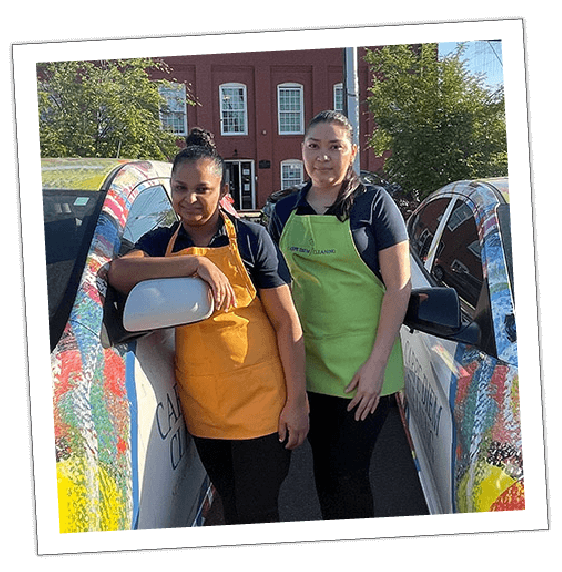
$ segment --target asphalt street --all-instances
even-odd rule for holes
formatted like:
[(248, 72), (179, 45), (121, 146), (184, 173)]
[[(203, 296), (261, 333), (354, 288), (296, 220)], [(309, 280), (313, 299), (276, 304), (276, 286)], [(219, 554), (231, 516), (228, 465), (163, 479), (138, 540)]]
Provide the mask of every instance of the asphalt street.
[[(384, 425), (374, 450), (370, 474), (375, 506), (375, 517), (422, 515), (429, 514), (423, 495), (407, 438), (405, 434), (397, 404), (394, 401), (390, 413)], [(312, 463), (310, 445), (306, 442), (293, 452), (289, 474), (282, 487), (279, 502), (280, 517), (283, 522), (322, 520), (316, 494), (312, 470)], [(225, 524), (219, 497), (212, 504), (205, 522), (205, 526)]]

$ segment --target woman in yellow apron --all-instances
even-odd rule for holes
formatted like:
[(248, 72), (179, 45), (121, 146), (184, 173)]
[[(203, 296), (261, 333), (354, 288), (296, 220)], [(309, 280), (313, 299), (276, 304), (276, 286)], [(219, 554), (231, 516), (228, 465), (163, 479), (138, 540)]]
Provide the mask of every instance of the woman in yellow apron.
[(310, 410), (310, 430), (308, 438), (312, 448), (316, 486), (324, 519), (372, 517), (374, 513), (372, 493), (369, 482), (369, 465), (375, 442), (388, 411), (390, 395), (403, 388), (403, 368), (399, 332), (410, 296), (410, 276), (407, 234), (402, 216), (388, 194), (381, 187), (364, 187), (351, 169), (358, 148), (353, 144), (351, 125), (345, 116), (329, 110), (316, 116), (308, 127), (302, 147), (303, 160), (310, 179), (298, 192), (280, 200), (276, 205), (270, 221), (270, 233), (286, 258), (292, 277), (292, 294), (302, 325), (306, 348), (306, 371)]
[(209, 284), (215, 301), (215, 311), (209, 319), (176, 328), (176, 374), (182, 406), (188, 429), (193, 436), (201, 459), (222, 500), (227, 524), (279, 521), (277, 501), (280, 487), (288, 472), (290, 451), (302, 443), (308, 431), (308, 407), (305, 386), (304, 346), (301, 329), (288, 287), (289, 273), (265, 229), (255, 224), (232, 218), (220, 208), (219, 202), (226, 193), (224, 162), (216, 152), (209, 133), (195, 128), (187, 140), (188, 146), (175, 158), (171, 180), (173, 206), (181, 221), (172, 227), (156, 229), (138, 240), (134, 251), (111, 264), (109, 282), (126, 293), (139, 281), (159, 277), (198, 276)]

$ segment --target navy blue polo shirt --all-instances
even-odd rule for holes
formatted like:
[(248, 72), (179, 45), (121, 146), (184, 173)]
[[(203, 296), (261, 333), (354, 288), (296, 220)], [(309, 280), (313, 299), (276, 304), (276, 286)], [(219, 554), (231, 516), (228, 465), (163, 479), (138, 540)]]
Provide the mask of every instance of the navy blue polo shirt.
[[(239, 250), (241, 258), (256, 289), (264, 289), (275, 288), (291, 282), (290, 274), (285, 261), (278, 248), (265, 229), (259, 224), (238, 219), (226, 214), (234, 224), (236, 230)], [(170, 227), (159, 227), (147, 233), (139, 239), (135, 245), (136, 249), (141, 250), (151, 257), (164, 257), (170, 240), (180, 224), (179, 220)], [(228, 245), (229, 240), (223, 218), (217, 232), (210, 241), (209, 248), (223, 247)], [(172, 252), (196, 246), (182, 224)]]
[[(397, 206), (387, 191), (381, 187), (360, 184), (352, 196), (353, 201), (349, 217), (351, 231), (354, 243), (362, 259), (378, 278), (382, 280), (378, 253), (408, 239), (407, 231), (403, 217)], [(296, 210), (296, 215), (317, 215), (316, 211), (311, 207), (307, 200), (307, 195), (312, 183), (308, 182), (299, 191), (281, 199), (275, 204), (269, 223), (269, 232), (276, 244), (278, 244), (284, 227), (292, 211)], [(329, 210), (325, 214), (317, 216), (334, 216)]]

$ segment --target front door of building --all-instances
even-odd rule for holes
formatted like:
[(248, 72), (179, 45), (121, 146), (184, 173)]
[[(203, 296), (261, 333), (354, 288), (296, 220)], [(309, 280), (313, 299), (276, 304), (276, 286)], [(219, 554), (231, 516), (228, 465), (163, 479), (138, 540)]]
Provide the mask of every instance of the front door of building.
[(247, 210), (255, 208), (255, 165), (253, 160), (226, 160), (227, 181), (229, 185), (230, 194), (234, 200), (234, 207), (238, 210)]

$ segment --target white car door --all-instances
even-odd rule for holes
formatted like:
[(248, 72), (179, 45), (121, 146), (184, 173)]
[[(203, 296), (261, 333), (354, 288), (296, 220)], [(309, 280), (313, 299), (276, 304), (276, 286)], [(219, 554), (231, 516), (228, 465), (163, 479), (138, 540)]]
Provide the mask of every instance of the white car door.
[(138, 470), (139, 506), (137, 528), (141, 529), (190, 526), (198, 522), (198, 513), (209, 485), (204, 468), (200, 461), (193, 441), (187, 430), (178, 395), (174, 368), (175, 330), (171, 328), (156, 331), (130, 344), (134, 357), (134, 376), (138, 407)]
[[(451, 385), (455, 372), (454, 357), (457, 347), (457, 343), (403, 327), (401, 333), (404, 357), (405, 375), (405, 393), (406, 417), (420, 471), (420, 479), (429, 509), (432, 514), (451, 513), (452, 509), (453, 480), (452, 475), (452, 449), (454, 428), (451, 405)], [(420, 213), (409, 228), (412, 251), (416, 254), (411, 257), (412, 288), (421, 288), (433, 286), (427, 275), (435, 256), (443, 228), (453, 204), (449, 196), (432, 202)]]

